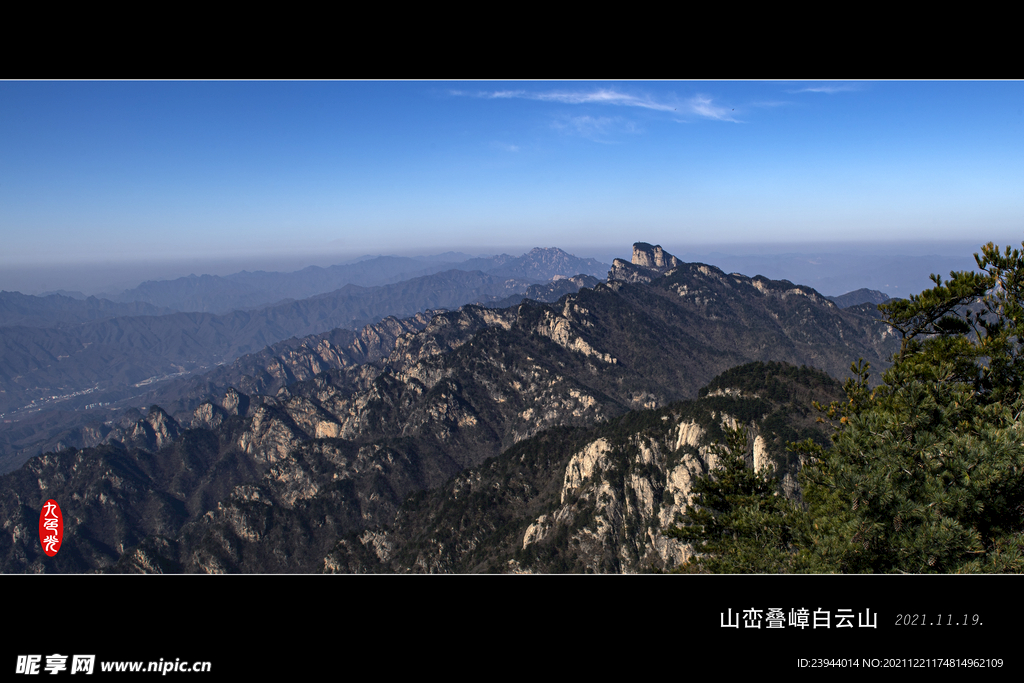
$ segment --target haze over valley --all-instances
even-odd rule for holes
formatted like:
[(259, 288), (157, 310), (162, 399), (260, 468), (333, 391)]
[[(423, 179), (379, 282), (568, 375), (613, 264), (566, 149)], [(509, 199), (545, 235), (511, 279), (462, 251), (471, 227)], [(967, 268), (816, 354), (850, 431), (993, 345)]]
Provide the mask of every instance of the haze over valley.
[[(243, 271), (225, 276), (204, 275), (146, 282), (105, 299), (59, 294), (36, 296), (0, 291), (0, 375), (5, 381), (0, 397), (0, 460), (8, 470), (48, 449), (94, 444), (68, 432), (90, 422), (110, 424), (126, 408), (143, 408), (158, 398), (177, 400), (177, 388), (241, 357), (279, 350), (311, 336), (333, 339), (335, 343), (351, 344), (363, 327), (391, 317), (399, 320), (474, 303), (494, 307), (513, 306), (525, 297), (546, 302), (606, 279), (609, 265), (592, 258), (582, 259), (555, 248), (535, 248), (522, 255), (476, 256), (451, 251), (434, 257), (371, 257), (325, 268), (314, 266), (288, 273)], [(842, 307), (887, 300), (888, 294), (864, 287), (834, 298)], [(784, 267), (794, 256), (775, 257)], [(914, 268), (903, 267), (904, 278)], [(94, 434), (106, 428), (92, 427)]]
[[(482, 82), (0, 82), (0, 231), (0, 517), (0, 567), (4, 572), (246, 573), (645, 572), (693, 567), (694, 547), (668, 532), (696, 497), (696, 482), (724, 465), (720, 445), (736, 428), (744, 433), (748, 468), (769, 477), (780, 499), (804, 505), (799, 471), (810, 461), (787, 444), (829, 445), (829, 434), (812, 405), (847, 401), (842, 386), (859, 360), (870, 364), (872, 391), (907, 344), (882, 305), (934, 287), (931, 275), (976, 270), (974, 255), (986, 242), (1014, 246), (1024, 238), (1024, 92), (1019, 83), (765, 82), (488, 83)], [(68, 545), (52, 558), (42, 553), (35, 533), (41, 504), (52, 497), (64, 509)], [(933, 337), (962, 328), (938, 315)], [(957, 316), (980, 295), (945, 311)]]
[[(382, 315), (358, 331), (335, 327), (242, 356), (209, 373), (150, 381), (152, 405), (145, 412), (132, 408), (70, 430), (67, 414), (56, 415), (59, 434), (35, 431), (36, 438), (56, 438), (55, 454), (31, 460), (26, 467), (59, 468), (37, 472), (45, 479), (88, 461), (91, 474), (66, 478), (70, 490), (103, 485), (92, 467), (111, 467), (133, 480), (110, 537), (84, 520), (79, 532), (97, 543), (68, 558), (65, 570), (124, 569), (194, 571), (314, 571), (347, 566), (356, 560), (327, 555), (346, 534), (390, 522), (409, 493), (438, 486), (464, 468), (474, 467), (518, 443), (555, 427), (585, 427), (639, 409), (656, 409), (692, 398), (719, 373), (743, 363), (773, 361), (815, 366), (841, 378), (853, 356), (883, 367), (898, 341), (868, 303), (841, 308), (812, 289), (788, 282), (726, 273), (711, 265), (683, 263), (657, 245), (636, 243), (630, 261), (615, 259), (603, 281), (585, 273), (569, 276), (545, 268), (568, 272), (599, 266), (554, 249), (536, 249), (516, 259), (499, 258), (502, 273), (551, 278), (528, 286), (508, 277), (481, 302), (479, 286), (495, 283), (481, 272), (449, 271), (400, 283), (396, 294), (385, 287), (381, 305), (430, 309), (399, 317)], [(236, 530), (229, 533), (231, 551), (194, 543), (207, 533), (192, 528), (216, 498), (246, 490), (250, 478), (295, 515), (285, 526), (309, 524), (308, 511), (338, 504), (345, 513), (312, 538), (289, 540), (288, 562), (267, 565), (274, 546), (260, 534), (251, 550), (239, 550)], [(30, 569), (32, 548), (18, 542), (6, 550), (10, 568)], [(652, 547), (661, 566), (669, 567), (686, 556), (679, 547)], [(581, 556), (577, 560), (594, 571), (636, 569), (607, 558), (592, 565)], [(341, 449), (307, 472), (308, 449)], [(475, 302), (437, 310), (439, 292)], [(176, 347), (198, 336), (158, 333)], [(340, 476), (356, 487), (346, 494), (327, 484)], [(181, 323), (176, 314), (127, 319)], [(144, 543), (129, 556), (111, 555), (105, 548), (129, 548)], [(287, 491), (300, 480), (302, 507)], [(111, 400), (100, 412), (117, 407), (116, 387), (106, 391)], [(374, 474), (382, 456), (388, 464), (383, 480)], [(22, 499), (21, 474), (8, 481)], [(118, 325), (117, 341), (123, 340), (121, 317), (101, 322)], [(346, 312), (334, 296), (328, 310)], [(282, 468), (299, 468), (282, 480)], [(154, 533), (173, 542), (147, 540)], [(308, 320), (306, 303), (296, 315)], [(169, 354), (164, 346), (152, 358)]]

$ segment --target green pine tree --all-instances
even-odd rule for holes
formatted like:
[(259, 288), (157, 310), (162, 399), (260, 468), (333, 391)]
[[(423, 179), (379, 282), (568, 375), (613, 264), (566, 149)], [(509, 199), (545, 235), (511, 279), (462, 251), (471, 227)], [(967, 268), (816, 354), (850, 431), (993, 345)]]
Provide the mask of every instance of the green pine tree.
[[(886, 383), (872, 394), (867, 405), (844, 414), (829, 450), (807, 443), (803, 449), (815, 458), (800, 472), (806, 507), (799, 565), (813, 572), (960, 572), (1021, 532), (1024, 506), (1024, 432), (1019, 421), (1020, 407), (984, 402), (969, 383), (955, 380), (953, 367), (939, 365), (932, 379), (922, 381), (897, 364), (886, 376)], [(857, 391), (866, 391), (866, 370), (857, 383)]]
[(790, 571), (793, 558), (793, 516), (799, 512), (796, 506), (778, 493), (776, 480), (764, 472), (756, 472), (745, 463), (749, 453), (746, 429), (737, 428), (726, 430), (727, 445), (716, 444), (713, 448), (719, 466), (694, 482), (692, 502), (674, 526), (664, 532), (668, 536), (692, 545), (695, 556), (677, 571), (701, 573), (774, 573)]
[(1019, 249), (1001, 249), (989, 243), (975, 256), (978, 272), (952, 272), (948, 281), (932, 275), (935, 287), (905, 301), (893, 301), (879, 307), (889, 325), (902, 335), (901, 349), (877, 390), (868, 393), (866, 368), (858, 368), (856, 380), (848, 385), (849, 406), (828, 410), (833, 419), (840, 415), (833, 447), (825, 450), (806, 443), (803, 450), (815, 458), (802, 474), (808, 518), (801, 552), (803, 565), (814, 571), (875, 572), (1021, 571), (1021, 534), (1024, 529), (1024, 431), (1021, 421), (1021, 389), (1024, 376), (1021, 341), (1024, 336), (1024, 257)]
[(691, 567), (704, 571), (923, 572), (1024, 571), (1024, 404), (1024, 254), (1019, 250), (1001, 249), (989, 243), (975, 256), (979, 272), (952, 272), (948, 281), (932, 275), (935, 286), (919, 295), (879, 306), (888, 324), (902, 336), (901, 348), (878, 388), (869, 389), (867, 365), (853, 365), (854, 378), (846, 383), (847, 401), (820, 408), (836, 429), (829, 449), (808, 441), (792, 447), (810, 460), (801, 471), (803, 507), (786, 506), (751, 472), (741, 471), (742, 458), (724, 458), (722, 473), (713, 472), (696, 483), (694, 503), (680, 526), (668, 533), (693, 545), (698, 554)]

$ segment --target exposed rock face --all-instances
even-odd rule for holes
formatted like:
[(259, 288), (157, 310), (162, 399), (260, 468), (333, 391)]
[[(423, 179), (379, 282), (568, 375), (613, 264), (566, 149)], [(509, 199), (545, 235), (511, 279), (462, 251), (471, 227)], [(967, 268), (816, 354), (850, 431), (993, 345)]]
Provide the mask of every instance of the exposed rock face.
[(637, 284), (643, 284), (653, 282), (659, 275), (650, 269), (641, 266), (637, 266), (620, 259), (614, 259), (612, 266), (608, 274), (608, 280), (609, 284), (616, 288), (617, 282), (623, 282)]
[(567, 495), (572, 496), (593, 476), (595, 472), (607, 468), (607, 456), (611, 449), (609, 442), (605, 439), (597, 439), (571, 458), (566, 468), (561, 491), (561, 502), (565, 504)]
[(152, 406), (144, 418), (138, 410), (132, 410), (125, 413), (116, 426), (110, 427), (99, 441), (104, 444), (119, 444), (129, 447), (153, 452), (174, 442), (182, 431), (178, 422), (158, 406)]
[(149, 411), (144, 424), (148, 424), (152, 431), (152, 441), (147, 444), (156, 449), (159, 449), (173, 442), (180, 432), (178, 423), (157, 406), (152, 406)]
[[(821, 440), (824, 433), (805, 430), (815, 424), (813, 415), (781, 417), (777, 407), (813, 392), (821, 400), (841, 393), (837, 383), (811, 370), (753, 364), (732, 375), (738, 385), (695, 402), (678, 403), (657, 410), (637, 412), (585, 432), (545, 432), (520, 443), (489, 463), (462, 473), (449, 484), (408, 506), (388, 529), (379, 528), (371, 538), (346, 538), (324, 559), (325, 572), (639, 572), (668, 569), (687, 561), (692, 549), (663, 534), (693, 500), (693, 481), (720, 466), (714, 444), (722, 440), (725, 427), (746, 430), (750, 464), (777, 474), (780, 495), (798, 496), (798, 491), (789, 487), (792, 465), (786, 450), (786, 440), (814, 433)], [(388, 549), (386, 558), (374, 550), (384, 544)], [(745, 423), (740, 416), (762, 416)], [(772, 394), (780, 404), (763, 398)]]
[(632, 263), (639, 266), (656, 269), (660, 270), (664, 272), (676, 267), (681, 264), (678, 259), (664, 251), (660, 245), (653, 246), (642, 242), (638, 242), (633, 245), (633, 250)]
[(210, 402), (205, 402), (194, 410), (192, 421), (192, 427), (214, 429), (223, 423), (226, 416), (226, 412), (223, 408), (216, 406)]
[[(858, 355), (884, 368), (885, 340), (866, 315), (841, 311), (807, 287), (727, 274), (704, 264), (682, 264), (657, 248), (638, 244), (635, 261), (621, 267), (649, 279), (578, 290), (551, 304), (528, 302), (504, 310), (469, 306), (416, 321), (386, 321), (344, 338), (313, 337), (266, 350), (233, 367), (238, 383), (209, 382), (218, 391), (179, 415), (185, 430), (159, 408), (127, 417), (110, 432), (109, 452), (147, 475), (132, 479), (136, 498), (116, 498), (99, 484), (77, 484), (60, 495), (88, 497), (82, 486), (103, 494), (98, 506), (136, 505), (101, 531), (80, 530), (100, 538), (92, 555), (77, 558), (74, 572), (111, 568), (125, 552), (156, 533), (173, 541), (146, 545), (131, 567), (179, 567), (186, 571), (363, 571), (387, 565), (386, 571), (474, 571), (470, 555), (484, 551), (502, 559), (502, 571), (637, 571), (681, 561), (684, 551), (666, 542), (659, 532), (688, 499), (692, 478), (716, 465), (708, 446), (721, 424), (736, 424), (740, 413), (718, 406), (699, 420), (677, 407), (655, 417), (656, 431), (633, 429), (634, 440), (624, 442), (621, 433), (590, 427), (637, 408), (661, 409), (696, 395), (698, 388), (726, 369), (755, 358), (814, 364), (840, 375)], [(470, 534), (435, 528), (421, 553), (385, 529), (411, 492), (440, 485), (467, 468), (450, 493), (454, 501), (476, 500), (485, 512), (499, 494), (514, 502), (515, 523), (500, 518)], [(23, 500), (28, 511), (77, 454), (57, 455), (38, 483), (8, 477), (0, 499)], [(752, 464), (791, 477), (797, 466), (778, 454), (784, 437), (750, 430)], [(5, 547), (0, 534), (0, 555), (12, 558), (9, 571), (21, 571), (37, 562), (20, 536)], [(729, 385), (708, 401), (759, 401), (746, 388)], [(505, 473), (488, 481), (483, 464), (490, 457)], [(766, 407), (750, 404), (749, 410), (763, 417)], [(137, 510), (160, 509), (159, 519)]]
[(221, 405), (228, 414), (239, 416), (244, 416), (247, 414), (249, 405), (249, 397), (239, 392), (233, 387), (229, 387), (221, 401)]
[[(566, 467), (559, 507), (531, 524), (523, 540), (523, 550), (558, 531), (559, 524), (568, 530), (568, 547), (573, 548), (584, 571), (589, 573), (608, 571), (610, 562), (616, 571), (631, 572), (670, 568), (684, 562), (691, 554), (689, 547), (663, 535), (661, 531), (668, 528), (692, 501), (692, 482), (717, 466), (717, 459), (710, 450), (705, 430), (696, 423), (684, 420), (661, 439), (637, 435), (628, 446), (613, 447), (606, 439), (598, 439), (573, 456)], [(729, 416), (720, 416), (724, 427), (736, 422)], [(593, 520), (581, 527), (581, 519)], [(672, 440), (673, 430), (678, 436)]]
[(609, 281), (616, 280), (631, 283), (649, 283), (681, 265), (680, 261), (674, 256), (664, 251), (660, 245), (653, 246), (639, 241), (633, 245), (632, 263), (628, 263), (620, 259), (615, 259), (608, 276)]
[(617, 362), (610, 354), (598, 352), (587, 342), (573, 333), (573, 326), (569, 319), (545, 311), (544, 317), (537, 327), (537, 333), (546, 337), (568, 350), (577, 352), (589, 357), (593, 357), (605, 363), (613, 364)]
[[(177, 413), (176, 401), (185, 401), (184, 409), (191, 411), (217, 391), (233, 385), (248, 394), (271, 393), (288, 384), (307, 379), (321, 372), (376, 360), (390, 352), (393, 329), (405, 323), (392, 317), (388, 325), (366, 327), (351, 348), (353, 332), (347, 328), (357, 328), (392, 316), (411, 317), (441, 308), (450, 309), (476, 301), (490, 301), (524, 293), (531, 283), (512, 277), (451, 270), (380, 287), (364, 288), (351, 285), (330, 293), (294, 301), (283, 301), (259, 310), (236, 310), (219, 315), (208, 313), (170, 313), (166, 315), (126, 315), (131, 311), (157, 313), (153, 307), (111, 305), (109, 312), (121, 311), (120, 317), (90, 320), (72, 325), (54, 326), (64, 316), (41, 299), (42, 315), (52, 321), (42, 327), (0, 324), (0, 376), (5, 379), (0, 404), (0, 467), (8, 471), (36, 453), (52, 449), (61, 438), (65, 446), (88, 445), (67, 431), (92, 420), (79, 413), (70, 422), (54, 413), (55, 409), (94, 410), (131, 400), (162, 405)], [(235, 366), (235, 359), (250, 354), (261, 357), (254, 367)], [(294, 349), (295, 337), (315, 335), (311, 348)], [(540, 267), (545, 251), (528, 257), (519, 265)], [(223, 289), (210, 295), (211, 303), (224, 304)], [(48, 418), (44, 423), (30, 416), (38, 410)], [(219, 366), (225, 371), (210, 378), (207, 371)], [(24, 426), (7, 428), (11, 415)], [(268, 344), (280, 357), (266, 359)]]
[(268, 401), (255, 408), (250, 424), (250, 428), (241, 434), (238, 440), (238, 445), (242, 452), (251, 457), (258, 465), (266, 465), (287, 459), (292, 449), (299, 443), (308, 438), (285, 411), (279, 409), (277, 405)]

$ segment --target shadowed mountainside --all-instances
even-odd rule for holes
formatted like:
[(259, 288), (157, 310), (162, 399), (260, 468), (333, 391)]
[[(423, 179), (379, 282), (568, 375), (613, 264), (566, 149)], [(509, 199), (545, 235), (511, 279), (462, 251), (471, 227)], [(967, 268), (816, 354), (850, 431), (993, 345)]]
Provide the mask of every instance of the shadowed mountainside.
[(553, 278), (585, 274), (603, 278), (608, 266), (593, 259), (582, 259), (556, 248), (537, 248), (517, 258), (507, 255), (461, 259), (457, 254), (445, 254), (425, 259), (385, 256), (325, 268), (314, 266), (290, 273), (257, 271), (244, 271), (227, 276), (195, 275), (170, 280), (145, 282), (112, 298), (122, 302), (144, 302), (180, 311), (224, 314), (234, 310), (260, 308), (286, 300), (301, 300), (335, 291), (350, 285), (361, 287), (377, 287), (421, 278), (448, 270), (479, 271), (497, 278), (522, 280), (531, 283), (547, 282)]
[[(858, 357), (881, 369), (898, 342), (869, 310), (842, 310), (813, 290), (786, 282), (728, 274), (705, 264), (680, 263), (650, 245), (636, 244), (632, 264), (616, 260), (607, 283), (566, 295), (551, 304), (528, 302), (502, 310), (471, 306), (433, 316), (423, 329), (398, 335), (390, 352), (370, 363), (325, 369), (266, 396), (231, 390), (203, 402), (190, 413), (170, 415), (158, 407), (105, 435), (106, 445), (44, 456), (0, 480), (12, 535), (0, 537), (0, 552), (6, 571), (86, 571), (118, 567), (126, 571), (319, 571), (340, 539), (393, 522), (409, 493), (442, 485), (444, 481), (552, 428), (587, 428), (633, 410), (662, 408), (691, 398), (720, 372), (750, 361), (779, 361), (818, 368), (840, 379)], [(44, 561), (32, 537), (43, 495), (67, 502), (68, 536), (91, 540), (57, 565)], [(303, 368), (317, 347), (298, 345), (288, 363)], [(617, 566), (606, 561), (584, 565), (604, 572)], [(589, 459), (615, 458), (601, 447)]]

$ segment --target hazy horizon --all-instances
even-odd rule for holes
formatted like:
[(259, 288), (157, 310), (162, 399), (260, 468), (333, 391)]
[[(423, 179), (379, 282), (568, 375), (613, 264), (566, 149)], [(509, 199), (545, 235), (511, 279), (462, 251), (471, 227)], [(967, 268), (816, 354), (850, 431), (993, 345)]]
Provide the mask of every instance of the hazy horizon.
[[(951, 269), (971, 269), (980, 244), (964, 242), (874, 243), (863, 242), (848, 244), (675, 245), (669, 243), (660, 246), (685, 261), (700, 261), (719, 267), (728, 272), (739, 272), (750, 276), (761, 275), (811, 286), (828, 295), (838, 295), (863, 287), (883, 291), (891, 296), (904, 296), (929, 286), (928, 275), (937, 272), (945, 277)], [(171, 280), (192, 275), (229, 275), (243, 271), (265, 271), (294, 272), (310, 266), (327, 267), (383, 256), (429, 257), (454, 252), (475, 256), (490, 256), (502, 253), (518, 256), (536, 247), (514, 247), (477, 251), (470, 247), (453, 247), (435, 250), (414, 250), (359, 254), (319, 254), (227, 259), (170, 259), (158, 261), (33, 265), (0, 268), (0, 290), (39, 295), (60, 291), (79, 292), (87, 296), (114, 296), (148, 281)], [(630, 259), (632, 242), (616, 250), (557, 247), (581, 258), (591, 258), (610, 264), (614, 258)], [(882, 273), (889, 263), (898, 263), (890, 285)]]
[(377, 254), (416, 255), (456, 250), (472, 254), (521, 253), (533, 247), (558, 247), (584, 258), (627, 258), (633, 241), (653, 242), (682, 257), (692, 254), (863, 253), (922, 255), (965, 246), (965, 259), (985, 242), (1020, 244), (1024, 201), (1024, 86), (1020, 82), (744, 81), (603, 82), (359, 81), (252, 82), (0, 81), (0, 231), (0, 288), (35, 293), (65, 289), (90, 293), (134, 286), (145, 280), (252, 270), (294, 270)]

